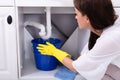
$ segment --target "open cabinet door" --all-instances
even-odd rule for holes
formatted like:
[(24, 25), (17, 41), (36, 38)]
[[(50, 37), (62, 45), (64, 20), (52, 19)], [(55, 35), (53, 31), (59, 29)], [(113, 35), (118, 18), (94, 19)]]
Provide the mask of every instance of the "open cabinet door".
[(0, 7), (0, 80), (17, 80), (17, 58), (16, 43), (16, 36), (15, 21), (15, 15), (14, 17), (15, 12), (13, 11), (15, 11), (13, 7)]

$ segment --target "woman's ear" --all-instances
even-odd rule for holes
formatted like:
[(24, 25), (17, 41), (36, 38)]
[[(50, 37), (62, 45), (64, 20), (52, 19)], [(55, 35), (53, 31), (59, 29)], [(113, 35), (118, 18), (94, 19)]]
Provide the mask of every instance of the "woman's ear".
[(89, 24), (90, 24), (90, 21), (88, 17), (86, 15), (86, 23)]
[(91, 26), (91, 23), (88, 17), (86, 15), (86, 24), (89, 26)]

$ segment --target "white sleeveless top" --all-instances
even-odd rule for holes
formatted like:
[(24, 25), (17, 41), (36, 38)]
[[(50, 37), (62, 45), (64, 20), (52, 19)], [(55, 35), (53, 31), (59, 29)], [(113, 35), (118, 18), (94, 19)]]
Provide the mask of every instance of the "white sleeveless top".
[(88, 50), (88, 44), (86, 44), (86, 45), (83, 50), (82, 49), (81, 55), (77, 60), (73, 61), (72, 66), (73, 64), (73, 66), (80, 75), (81, 75), (88, 80), (101, 80), (103, 77), (106, 71), (109, 64), (111, 63), (117, 65), (119, 68), (120, 66), (120, 61), (119, 63), (120, 55), (120, 17), (117, 17), (119, 18), (115, 21), (114, 25), (113, 25), (108, 28), (104, 29), (103, 33), (101, 35), (97, 40), (94, 46), (91, 50)]

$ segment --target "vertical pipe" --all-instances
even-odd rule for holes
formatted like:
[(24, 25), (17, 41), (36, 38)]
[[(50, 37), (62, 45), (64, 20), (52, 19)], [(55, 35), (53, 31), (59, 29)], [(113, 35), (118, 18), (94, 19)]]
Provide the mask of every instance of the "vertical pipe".
[(47, 11), (46, 14), (47, 26), (50, 30), (51, 28), (51, 8), (49, 7), (47, 7), (46, 10)]
[(51, 23), (51, 8), (50, 7), (46, 7), (46, 25), (47, 23), (46, 28), (46, 35), (41, 38), (46, 39), (47, 39), (51, 37), (51, 28), (52, 30)]

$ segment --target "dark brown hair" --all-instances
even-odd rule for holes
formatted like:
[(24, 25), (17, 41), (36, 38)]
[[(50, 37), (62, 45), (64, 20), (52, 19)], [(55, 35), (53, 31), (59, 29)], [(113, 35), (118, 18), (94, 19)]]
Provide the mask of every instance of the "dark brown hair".
[[(111, 0), (74, 0), (74, 4), (75, 8), (81, 12), (83, 16), (84, 15), (88, 15), (87, 16), (89, 19), (92, 26), (95, 30), (102, 30), (110, 26), (111, 25), (113, 25), (115, 21), (115, 13)], [(91, 32), (89, 40), (89, 46), (88, 44), (89, 50), (93, 48), (93, 47), (96, 42), (96, 41), (99, 37), (99, 36), (92, 32)]]

